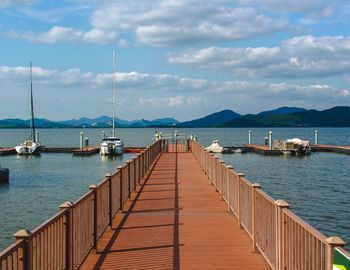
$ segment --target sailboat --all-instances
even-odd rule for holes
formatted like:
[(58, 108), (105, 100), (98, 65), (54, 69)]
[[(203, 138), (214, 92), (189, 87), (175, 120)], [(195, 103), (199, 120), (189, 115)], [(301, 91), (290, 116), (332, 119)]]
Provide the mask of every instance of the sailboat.
[(32, 63), (30, 60), (30, 102), (31, 112), (30, 127), (31, 133), (30, 137), (21, 144), (15, 147), (16, 152), (20, 155), (32, 155), (39, 154), (40, 152), (40, 144), (36, 141), (35, 132), (34, 110), (33, 94), (32, 79)]
[(123, 154), (124, 150), (124, 144), (122, 139), (117, 137), (116, 138), (115, 125), (115, 91), (116, 93), (115, 84), (115, 51), (113, 51), (113, 82), (112, 103), (112, 136), (107, 137), (102, 139), (101, 147), (100, 150), (100, 154), (104, 156), (120, 155)]

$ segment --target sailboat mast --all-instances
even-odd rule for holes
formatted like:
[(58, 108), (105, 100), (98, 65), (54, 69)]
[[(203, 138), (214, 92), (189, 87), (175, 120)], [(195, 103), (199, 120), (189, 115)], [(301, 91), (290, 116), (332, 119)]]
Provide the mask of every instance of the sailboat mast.
[(113, 50), (113, 84), (112, 101), (112, 132), (112, 136), (115, 137), (115, 50)]
[(31, 109), (31, 133), (32, 139), (35, 143), (36, 142), (35, 133), (34, 114), (34, 111), (33, 96), (32, 77), (32, 63), (30, 60), (30, 91)]

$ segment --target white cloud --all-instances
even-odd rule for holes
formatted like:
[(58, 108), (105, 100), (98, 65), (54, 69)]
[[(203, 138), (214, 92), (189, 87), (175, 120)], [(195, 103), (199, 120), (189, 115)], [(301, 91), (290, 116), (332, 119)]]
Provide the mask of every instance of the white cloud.
[(156, 46), (172, 46), (197, 43), (204, 43), (212, 41), (224, 41), (237, 40), (267, 34), (286, 29), (289, 24), (284, 20), (271, 18), (260, 13), (255, 8), (247, 7), (233, 7), (229, 1), (219, 0), (211, 1), (195, 0), (184, 0), (174, 1), (170, 0), (144, 1), (131, 0), (127, 2), (123, 1), (106, 2), (106, 4), (98, 8), (92, 15), (91, 22), (94, 27), (100, 29), (124, 32), (130, 32), (134, 33), (138, 42), (145, 44)]
[(105, 31), (97, 29), (92, 29), (89, 31), (83, 31), (71, 28), (55, 26), (48, 31), (39, 34), (31, 32), (21, 33), (13, 31), (7, 34), (15, 38), (27, 40), (31, 42), (49, 43), (66, 42), (77, 42), (79, 41), (88, 43), (101, 44), (118, 43), (118, 36), (116, 32), (112, 31)]
[(291, 78), (319, 77), (348, 74), (350, 69), (350, 60), (345, 56), (350, 54), (350, 37), (334, 37), (326, 36), (322, 37), (308, 36), (300, 36), (285, 41), (278, 47), (236, 48), (225, 48), (213, 47), (197, 50), (191, 50), (180, 53), (169, 54), (168, 63), (188, 65), (205, 68), (228, 71), (240, 75), (260, 77)]
[[(166, 115), (185, 120), (227, 108), (231, 108), (241, 113), (252, 113), (281, 105), (327, 108), (338, 105), (350, 105), (350, 88), (344, 87), (338, 87), (326, 84), (311, 84), (307, 85), (283, 83), (266, 83), (246, 81), (212, 81), (201, 79), (184, 78), (168, 74), (154, 74), (134, 72), (116, 74), (117, 82), (118, 117), (129, 119), (144, 118), (158, 118)], [(112, 74), (104, 73), (83, 72), (78, 69), (52, 70), (34, 66), (33, 71), (33, 81), (36, 106), (39, 117), (45, 117), (53, 119), (61, 119), (84, 116), (98, 116), (104, 114), (110, 114), (109, 105), (111, 94), (111, 88)], [(0, 66), (0, 89), (2, 100), (2, 118), (6, 117), (3, 112), (9, 113), (7, 117), (23, 117), (15, 104), (27, 104), (29, 85), (29, 67), (18, 67)]]

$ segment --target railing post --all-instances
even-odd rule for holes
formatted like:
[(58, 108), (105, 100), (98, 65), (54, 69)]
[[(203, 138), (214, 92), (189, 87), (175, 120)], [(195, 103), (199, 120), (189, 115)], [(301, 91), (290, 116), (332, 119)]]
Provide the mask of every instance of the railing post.
[(327, 244), (327, 251), (326, 264), (327, 262), (326, 270), (333, 270), (334, 258), (334, 249), (337, 247), (344, 247), (346, 243), (340, 238), (336, 236), (334, 236), (326, 239)]
[(118, 191), (120, 191), (119, 198), (120, 196), (119, 200), (120, 208), (121, 212), (123, 212), (123, 173), (122, 166), (118, 166), (117, 169), (118, 170), (120, 171), (120, 188), (119, 186), (120, 190)]
[(226, 165), (227, 173), (227, 179), (226, 177), (227, 185), (226, 183), (227, 187), (227, 202), (228, 200), (227, 207), (227, 211), (230, 212), (231, 212), (230, 197), (231, 197), (230, 190), (230, 174), (231, 172), (229, 171), (233, 170), (233, 166), (229, 165), (227, 167)]
[(252, 228), (253, 252), (257, 252), (256, 241), (257, 234), (256, 229), (256, 201), (257, 203), (256, 196), (256, 191), (261, 188), (261, 185), (258, 183), (256, 183), (252, 185)]
[(214, 170), (215, 186), (216, 192), (218, 192), (218, 188), (217, 184), (218, 180), (218, 167), (219, 159), (220, 158), (216, 157), (215, 158), (214, 165), (215, 163)]
[(31, 251), (30, 238), (32, 233), (30, 231), (23, 229), (21, 230), (20, 230), (13, 235), (15, 237), (16, 241), (17, 242), (22, 240), (24, 241), (23, 256), (23, 269), (26, 270), (31, 270), (32, 268), (31, 257)]
[(285, 240), (284, 236), (285, 234), (284, 232), (285, 228), (283, 212), (285, 208), (289, 208), (289, 204), (283, 200), (276, 200), (275, 203), (277, 207), (277, 216), (276, 214), (277, 221), (276, 225), (277, 231), (276, 237), (278, 238), (276, 239), (277, 253), (276, 251), (278, 266), (277, 270), (283, 270), (284, 268), (284, 262), (285, 256), (284, 246)]
[(97, 206), (97, 186), (93, 184), (89, 186), (89, 189), (93, 191), (93, 201), (94, 207), (93, 205), (94, 212), (93, 219), (93, 247), (96, 251), (97, 249), (97, 215), (98, 211)]
[(130, 169), (130, 165), (131, 161), (129, 160), (127, 161), (126, 162), (127, 169), (128, 175), (128, 198), (130, 198), (131, 194), (131, 186), (130, 171), (131, 173)]
[(225, 165), (225, 161), (224, 160), (220, 160), (219, 170), (220, 174), (219, 180), (220, 182), (219, 193), (221, 194), (221, 198), (222, 200), (224, 199), (223, 196), (223, 176), (224, 178), (223, 170)]
[(108, 180), (108, 184), (109, 198), (109, 224), (112, 228), (113, 213), (112, 212), (112, 180), (111, 176), (113, 176), (109, 173), (108, 172), (105, 176), (105, 178), (109, 179)]
[(137, 182), (136, 177), (136, 168), (137, 158), (135, 157), (132, 158), (133, 166), (133, 178), (134, 186), (134, 190), (136, 190), (136, 186)]
[(237, 195), (238, 193), (237, 200), (237, 208), (238, 214), (237, 212), (238, 220), (238, 228), (241, 229), (242, 225), (241, 227), (242, 214), (240, 200), (241, 202), (241, 178), (245, 177), (244, 176), (244, 173), (239, 173), (237, 174), (238, 178), (238, 184), (237, 191), (238, 189)]
[(72, 216), (72, 211), (73, 203), (68, 201), (63, 203), (58, 207), (61, 211), (65, 210), (65, 225), (66, 231), (65, 229), (66, 237), (66, 241), (65, 239), (66, 248), (65, 246), (66, 252), (65, 256), (66, 258), (65, 269), (68, 270), (72, 269), (73, 261), (73, 249), (72, 242), (73, 228), (73, 224), (71, 216)]

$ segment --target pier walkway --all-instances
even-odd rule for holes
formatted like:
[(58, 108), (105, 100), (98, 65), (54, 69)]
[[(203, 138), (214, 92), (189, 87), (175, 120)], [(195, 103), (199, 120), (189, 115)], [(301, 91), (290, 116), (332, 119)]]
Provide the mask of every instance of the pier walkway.
[(112, 229), (107, 230), (98, 243), (97, 251), (90, 255), (86, 260), (81, 269), (201, 269), (271, 269), (260, 254), (252, 252), (250, 238), (244, 230), (238, 229), (237, 222), (233, 215), (227, 212), (227, 205), (222, 201), (192, 153), (163, 153), (160, 157), (153, 170), (138, 192), (133, 194), (132, 200), (125, 210), (123, 216), (117, 215), (113, 223)]

